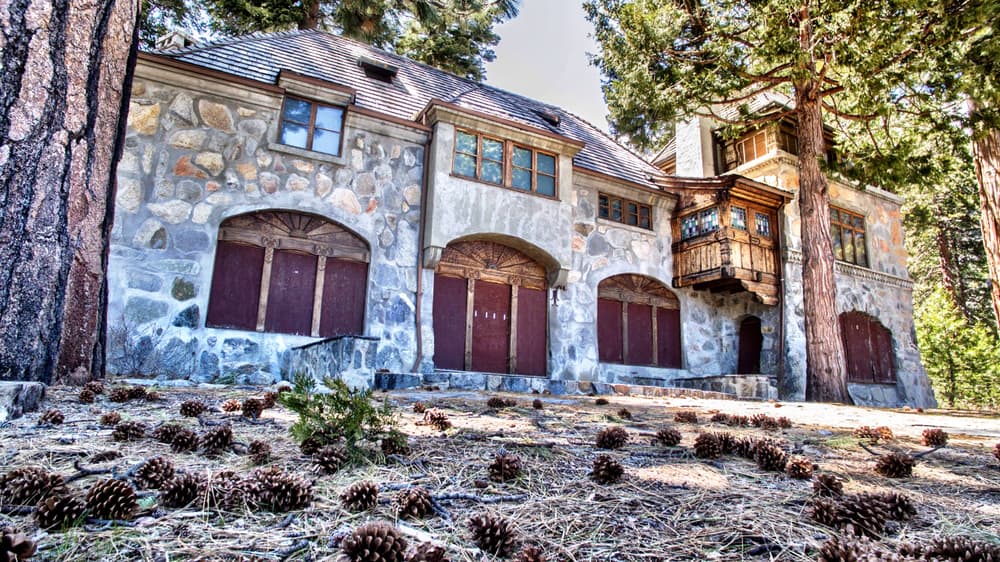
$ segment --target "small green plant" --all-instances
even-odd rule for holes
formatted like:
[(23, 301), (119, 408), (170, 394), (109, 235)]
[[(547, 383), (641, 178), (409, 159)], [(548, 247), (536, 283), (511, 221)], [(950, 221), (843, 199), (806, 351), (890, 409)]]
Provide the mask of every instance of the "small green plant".
[(380, 407), (373, 403), (371, 390), (352, 389), (343, 381), (327, 377), (323, 384), (330, 389), (330, 393), (316, 393), (316, 380), (307, 374), (299, 373), (293, 377), (293, 390), (279, 393), (278, 402), (298, 414), (299, 418), (289, 429), (294, 438), (300, 442), (311, 438), (317, 440), (321, 446), (343, 441), (345, 448), (352, 459), (357, 460), (370, 455), (370, 451), (363, 447), (362, 443), (375, 443), (381, 438), (398, 434), (394, 429), (397, 421), (387, 401)]

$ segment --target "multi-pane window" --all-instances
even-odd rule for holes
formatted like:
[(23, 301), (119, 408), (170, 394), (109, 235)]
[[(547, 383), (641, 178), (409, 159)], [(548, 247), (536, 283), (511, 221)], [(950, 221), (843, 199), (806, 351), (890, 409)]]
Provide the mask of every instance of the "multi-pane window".
[(279, 142), (283, 144), (336, 156), (340, 156), (344, 112), (343, 108), (328, 106), (296, 98), (286, 98), (281, 116), (279, 135)]
[(747, 212), (745, 208), (734, 206), (731, 209), (731, 224), (732, 228), (747, 231)]
[(735, 146), (738, 165), (742, 165), (755, 159), (764, 156), (767, 152), (766, 131), (762, 130), (742, 138), (737, 141)]
[(621, 223), (648, 229), (652, 229), (652, 212), (650, 206), (626, 199), (608, 195), (601, 193), (599, 197), (599, 217)]
[(458, 130), (456, 134), (455, 152), (453, 166), (453, 174), (554, 198), (556, 192), (556, 156), (550, 154), (479, 134)]
[(719, 227), (719, 211), (718, 207), (712, 207), (691, 214), (681, 218), (681, 240), (716, 231)]
[(840, 209), (831, 207), (830, 211), (831, 219), (831, 235), (833, 242), (835, 259), (866, 267), (868, 266), (865, 239), (865, 225), (863, 216)]
[(696, 213), (682, 218), (682, 239), (691, 238), (698, 235), (698, 219)]
[(762, 237), (769, 238), (771, 237), (771, 232), (770, 219), (769, 215), (762, 213), (755, 213), (755, 223), (757, 235)]

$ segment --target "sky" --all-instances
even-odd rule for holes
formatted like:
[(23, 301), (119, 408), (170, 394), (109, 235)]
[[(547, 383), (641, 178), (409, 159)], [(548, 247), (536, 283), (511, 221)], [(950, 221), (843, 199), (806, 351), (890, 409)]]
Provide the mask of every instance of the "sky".
[(487, 81), (491, 85), (565, 108), (604, 130), (608, 129), (606, 118), (607, 110), (600, 87), (600, 71), (589, 63), (588, 53), (597, 53), (597, 44), (590, 36), (593, 26), (586, 20), (580, 0), (521, 0), (519, 16), (494, 28), (502, 40), (495, 49), (496, 60), (486, 65)]

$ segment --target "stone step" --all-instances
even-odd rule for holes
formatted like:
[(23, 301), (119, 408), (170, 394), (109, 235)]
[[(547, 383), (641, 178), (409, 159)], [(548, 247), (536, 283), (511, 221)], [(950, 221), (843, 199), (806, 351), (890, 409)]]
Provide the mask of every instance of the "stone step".
[(673, 381), (674, 385), (684, 388), (729, 394), (741, 400), (778, 400), (777, 381), (776, 376), (763, 374), (728, 374), (722, 375), (678, 378)]

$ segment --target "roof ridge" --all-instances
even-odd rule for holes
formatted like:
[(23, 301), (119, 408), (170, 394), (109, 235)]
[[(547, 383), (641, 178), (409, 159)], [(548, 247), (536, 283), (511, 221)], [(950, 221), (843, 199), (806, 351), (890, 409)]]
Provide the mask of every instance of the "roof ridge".
[(568, 113), (588, 126), (615, 144), (626, 150), (629, 153), (644, 163), (650, 168), (658, 173), (663, 173), (658, 169), (649, 161), (647, 159), (636, 152), (628, 145), (614, 138), (607, 132), (591, 123), (586, 119), (566, 109), (561, 109), (561, 111)]
[(200, 42), (186, 47), (170, 49), (153, 49), (145, 52), (167, 56), (189, 54), (238, 43), (268, 39), (276, 37), (285, 36), (305, 35), (315, 31), (310, 29), (293, 29), (291, 30), (286, 30), (267, 32), (258, 31), (246, 34), (231, 36), (225, 36), (218, 39), (206, 42)]

